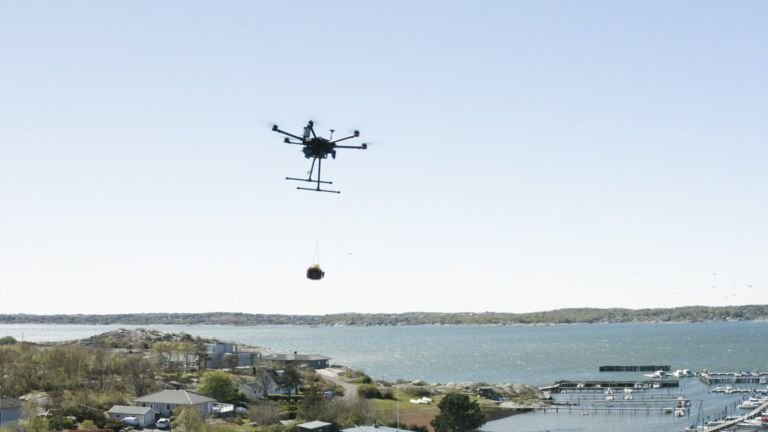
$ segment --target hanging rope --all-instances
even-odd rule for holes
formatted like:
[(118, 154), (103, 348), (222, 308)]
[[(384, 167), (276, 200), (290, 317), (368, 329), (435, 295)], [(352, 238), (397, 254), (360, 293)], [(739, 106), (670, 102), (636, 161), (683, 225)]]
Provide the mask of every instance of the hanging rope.
[(323, 220), (325, 199), (323, 193), (319, 198), (320, 199), (318, 216), (317, 219), (316, 242), (312, 262), (313, 265), (320, 265), (320, 241), (322, 232), (322, 228)]

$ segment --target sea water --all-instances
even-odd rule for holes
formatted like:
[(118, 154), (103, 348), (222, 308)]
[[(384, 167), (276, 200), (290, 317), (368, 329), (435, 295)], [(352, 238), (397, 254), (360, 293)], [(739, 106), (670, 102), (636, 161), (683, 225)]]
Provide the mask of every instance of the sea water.
[(768, 370), (768, 322), (715, 322), (711, 323), (659, 324), (593, 324), (542, 326), (384, 326), (377, 327), (327, 326), (316, 327), (284, 325), (253, 326), (161, 325), (137, 326), (115, 325), (78, 325), (0, 324), (0, 337), (8, 335), (29, 341), (58, 341), (78, 339), (120, 328), (150, 328), (168, 332), (181, 332), (272, 349), (277, 352), (292, 352), (322, 354), (332, 358), (331, 362), (362, 370), (375, 377), (387, 380), (406, 379), (440, 383), (474, 381), (547, 385), (561, 379), (582, 380), (598, 378), (631, 379), (639, 374), (598, 374), (598, 365), (670, 365), (674, 369), (729, 371), (761, 369)]

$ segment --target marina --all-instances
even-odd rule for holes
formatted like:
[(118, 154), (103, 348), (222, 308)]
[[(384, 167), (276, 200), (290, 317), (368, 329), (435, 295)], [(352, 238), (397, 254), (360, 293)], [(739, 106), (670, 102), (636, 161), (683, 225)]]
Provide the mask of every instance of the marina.
[[(568, 424), (586, 422), (593, 425), (596, 420), (585, 420), (597, 417), (603, 422), (612, 422), (616, 424), (633, 423), (644, 423), (666, 425), (647, 429), (686, 432), (747, 431), (768, 429), (768, 388), (759, 384), (759, 380), (764, 375), (758, 372), (725, 372), (710, 374), (704, 369), (698, 374), (684, 369), (680, 379), (634, 381), (588, 381), (580, 382), (562, 381), (540, 389), (551, 393), (552, 406), (538, 408), (539, 424), (549, 424), (553, 416), (565, 417)], [(711, 386), (706, 378), (712, 376), (733, 384), (735, 378), (749, 379), (740, 386)], [(661, 387), (652, 385), (660, 382), (675, 383), (674, 386)], [(700, 379), (686, 379), (698, 375)], [(624, 430), (636, 430), (633, 426)]]

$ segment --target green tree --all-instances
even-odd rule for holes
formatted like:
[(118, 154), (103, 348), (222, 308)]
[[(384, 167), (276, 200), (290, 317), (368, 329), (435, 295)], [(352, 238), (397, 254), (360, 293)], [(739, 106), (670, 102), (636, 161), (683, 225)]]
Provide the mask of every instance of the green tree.
[(173, 429), (179, 432), (206, 432), (207, 427), (200, 414), (196, 409), (187, 407), (180, 410), (172, 424)]
[(80, 423), (78, 429), (87, 431), (88, 430), (95, 430), (99, 429), (97, 425), (92, 420), (88, 419)]
[(223, 371), (206, 371), (202, 376), (200, 380), (200, 384), (198, 388), (199, 392), (212, 398), (220, 402), (233, 402), (237, 395), (237, 392), (231, 375)]
[(481, 411), (477, 401), (471, 401), (467, 395), (456, 393), (449, 393), (442, 399), (438, 405), (440, 412), (432, 421), (431, 424), (436, 432), (467, 432), (476, 430), (482, 426), (486, 421), (485, 415)]
[(292, 392), (295, 388), (298, 394), (298, 387), (301, 383), (301, 373), (294, 367), (289, 365), (285, 368), (281, 378), (283, 384), (289, 387), (289, 391), (288, 396), (290, 402)]
[(313, 385), (303, 393), (303, 397), (299, 406), (298, 414), (300, 418), (307, 420), (313, 420), (321, 418), (325, 408), (325, 402), (327, 401), (323, 396), (320, 388), (316, 385)]

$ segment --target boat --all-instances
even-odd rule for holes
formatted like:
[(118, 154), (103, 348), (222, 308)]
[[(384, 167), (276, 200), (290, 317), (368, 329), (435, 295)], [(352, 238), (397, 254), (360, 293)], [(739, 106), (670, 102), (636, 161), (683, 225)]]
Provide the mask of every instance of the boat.
[(663, 370), (658, 370), (651, 374), (645, 374), (643, 375), (649, 378), (658, 379), (664, 378), (668, 376), (666, 372)]
[(748, 420), (744, 420), (736, 424), (736, 428), (746, 428), (752, 430), (761, 430), (768, 429), (768, 423), (764, 423), (759, 419), (750, 419)]
[(760, 405), (759, 403), (747, 401), (743, 402), (736, 407), (739, 409), (754, 409), (759, 407)]

